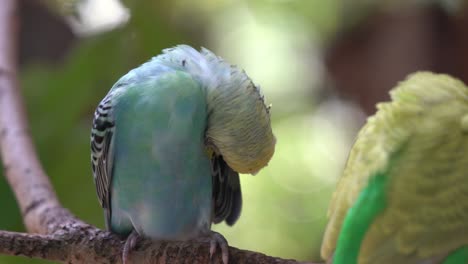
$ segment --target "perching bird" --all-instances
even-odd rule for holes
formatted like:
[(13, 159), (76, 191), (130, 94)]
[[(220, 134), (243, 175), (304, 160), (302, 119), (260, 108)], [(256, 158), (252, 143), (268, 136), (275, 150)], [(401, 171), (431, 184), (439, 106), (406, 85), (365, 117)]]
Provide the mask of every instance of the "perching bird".
[(367, 123), (359, 133), (350, 153), (343, 175), (337, 185), (328, 213), (329, 219), (321, 249), (322, 256), (328, 263), (339, 264), (424, 264), (440, 263), (449, 264), (468, 264), (468, 88), (461, 82), (447, 75), (420, 72), (410, 76), (390, 92), (392, 101), (378, 104), (376, 114), (368, 119)]
[(189, 46), (182, 45), (164, 50), (162, 54), (128, 73), (117, 81), (95, 111), (91, 139), (91, 154), (93, 174), (100, 203), (104, 209), (107, 228), (122, 236), (128, 236), (124, 252), (124, 260), (137, 235), (159, 240), (185, 240), (206, 237), (211, 239), (210, 255), (214, 252), (217, 242), (222, 247), (224, 263), (228, 260), (227, 242), (220, 234), (210, 231), (211, 223), (225, 222), (232, 226), (241, 214), (242, 199), (238, 172), (254, 174), (267, 165), (274, 152), (275, 140), (270, 123), (270, 107), (265, 105), (263, 95), (242, 70), (228, 64), (205, 48), (199, 52)]

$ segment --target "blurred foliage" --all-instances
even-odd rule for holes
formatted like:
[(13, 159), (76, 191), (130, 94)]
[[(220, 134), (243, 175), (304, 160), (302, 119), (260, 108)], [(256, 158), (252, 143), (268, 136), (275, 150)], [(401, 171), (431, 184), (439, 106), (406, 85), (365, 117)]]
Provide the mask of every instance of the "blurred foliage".
[[(123, 1), (132, 16), (125, 25), (114, 30), (82, 38), (62, 65), (48, 65), (38, 61), (29, 64), (21, 70), (21, 84), (26, 99), (31, 129), (40, 157), (62, 203), (81, 219), (102, 228), (104, 224), (102, 211), (98, 203), (91, 174), (89, 142), (91, 123), (94, 109), (115, 81), (129, 70), (144, 62), (164, 49), (183, 42), (196, 47), (205, 46), (232, 63), (244, 68), (256, 83), (261, 85), (268, 102), (273, 104), (272, 120), (274, 132), (278, 140), (276, 152), (268, 167), (255, 176), (245, 175), (241, 178), (244, 197), (243, 213), (238, 223), (233, 227), (219, 225), (214, 228), (225, 235), (231, 245), (276, 256), (301, 260), (318, 260), (321, 237), (326, 219), (326, 209), (336, 180), (339, 176), (349, 148), (362, 117), (355, 107), (339, 100), (322, 96), (325, 75), (322, 67), (320, 46), (336, 27), (340, 1), (277, 1), (269, 0), (243, 1), (194, 1), (179, 0), (175, 1)], [(4, 217), (0, 217), (0, 229), (23, 230), (21, 219), (12, 194), (2, 177), (0, 177), (0, 195)], [(0, 256), (0, 263), (47, 263), (23, 258)], [(50, 1), (56, 3), (66, 1)]]

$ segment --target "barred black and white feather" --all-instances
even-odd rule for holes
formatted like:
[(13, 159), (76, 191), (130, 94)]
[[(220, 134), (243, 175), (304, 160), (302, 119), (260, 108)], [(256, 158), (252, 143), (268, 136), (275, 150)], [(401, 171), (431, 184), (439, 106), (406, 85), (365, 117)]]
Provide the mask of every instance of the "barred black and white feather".
[(213, 216), (212, 221), (216, 224), (224, 221), (231, 227), (238, 219), (240, 215), (242, 207), (242, 198), (239, 174), (232, 169), (224, 160), (222, 156), (214, 154), (211, 160), (213, 183)]
[(105, 209), (107, 226), (109, 226), (110, 216), (110, 185), (112, 176), (113, 158), (113, 136), (115, 123), (112, 114), (112, 106), (111, 97), (112, 93), (109, 93), (100, 103), (97, 108), (94, 115), (92, 131), (91, 132), (91, 155), (92, 167), (96, 189), (100, 204)]

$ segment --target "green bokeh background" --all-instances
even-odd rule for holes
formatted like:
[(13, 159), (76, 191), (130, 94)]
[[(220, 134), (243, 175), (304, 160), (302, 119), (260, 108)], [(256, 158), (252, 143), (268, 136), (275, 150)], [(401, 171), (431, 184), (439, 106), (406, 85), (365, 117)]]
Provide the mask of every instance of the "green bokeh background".
[[(218, 224), (214, 229), (225, 235), (232, 246), (262, 252), (270, 255), (301, 260), (319, 260), (319, 247), (325, 223), (327, 206), (335, 183), (340, 174), (353, 138), (364, 118), (358, 109), (351, 104), (331, 97), (323, 98), (325, 74), (321, 60), (323, 46), (341, 23), (339, 16), (342, 7), (338, 0), (324, 1), (270, 1), (266, 0), (244, 1), (202, 1), (123, 1), (131, 16), (127, 23), (112, 30), (80, 38), (63, 63), (51, 65), (38, 60), (23, 66), (20, 76), (32, 132), (40, 157), (62, 203), (81, 219), (102, 228), (104, 224), (102, 211), (98, 203), (91, 174), (89, 141), (91, 124), (94, 109), (115, 81), (125, 73), (159, 53), (161, 49), (184, 43), (197, 47), (203, 46), (242, 68), (261, 86), (268, 102), (272, 104), (272, 126), (278, 142), (276, 152), (268, 167), (255, 176), (243, 175), (241, 179), (244, 197), (243, 215), (233, 228)], [(0, 177), (0, 201), (1, 206), (0, 229), (24, 231), (15, 200), (3, 177)], [(0, 263), (48, 263), (43, 261), (18, 257), (0, 256)]]

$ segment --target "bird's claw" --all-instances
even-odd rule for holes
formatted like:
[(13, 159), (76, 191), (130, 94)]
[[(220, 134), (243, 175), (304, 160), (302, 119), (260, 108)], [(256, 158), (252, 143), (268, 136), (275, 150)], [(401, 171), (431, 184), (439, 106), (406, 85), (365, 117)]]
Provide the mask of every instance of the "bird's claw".
[(137, 241), (139, 237), (139, 235), (134, 229), (127, 238), (125, 242), (122, 254), (122, 258), (123, 264), (125, 264), (129, 263), (128, 260), (129, 255), (130, 251), (134, 249), (136, 245)]
[(228, 243), (226, 239), (220, 234), (216, 232), (211, 231), (211, 232), (208, 236), (210, 240), (210, 260), (216, 252), (217, 246), (218, 244), (221, 250), (223, 264), (228, 264), (229, 256), (229, 252)]

